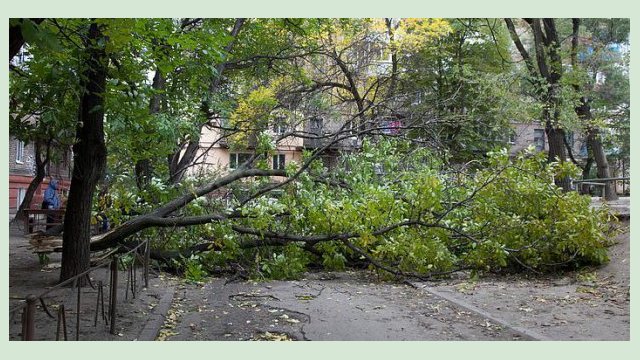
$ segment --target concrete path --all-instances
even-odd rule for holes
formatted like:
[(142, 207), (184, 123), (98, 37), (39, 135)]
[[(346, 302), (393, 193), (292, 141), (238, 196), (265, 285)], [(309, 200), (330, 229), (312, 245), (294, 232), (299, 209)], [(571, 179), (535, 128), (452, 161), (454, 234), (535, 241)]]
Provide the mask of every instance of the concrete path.
[(309, 279), (298, 281), (275, 281), (263, 283), (236, 283), (225, 285), (222, 279), (215, 280), (199, 287), (188, 286), (178, 289), (164, 329), (160, 331), (160, 339), (173, 340), (347, 340), (530, 340), (535, 338), (521, 332), (500, 325), (482, 316), (422, 290), (410, 286), (374, 283), (364, 277), (362, 273), (340, 273), (333, 279), (311, 277), (328, 275), (311, 274)]

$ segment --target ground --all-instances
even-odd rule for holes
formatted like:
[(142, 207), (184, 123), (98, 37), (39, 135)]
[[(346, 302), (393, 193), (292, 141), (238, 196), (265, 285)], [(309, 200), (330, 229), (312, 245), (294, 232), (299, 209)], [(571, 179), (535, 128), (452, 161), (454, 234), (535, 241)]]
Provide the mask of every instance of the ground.
[[(368, 272), (310, 273), (299, 281), (241, 282), (227, 283), (227, 279), (213, 278), (202, 284), (191, 284), (163, 274), (153, 273), (149, 288), (143, 288), (139, 279), (137, 296), (133, 300), (131, 293), (125, 300), (126, 272), (120, 274), (120, 290), (116, 335), (109, 334), (107, 324), (101, 320), (94, 328), (97, 289), (83, 289), (80, 340), (629, 340), (630, 327), (629, 270), (629, 221), (620, 224), (626, 231), (616, 238), (616, 244), (610, 248), (611, 263), (599, 268), (591, 268), (555, 276), (502, 275), (484, 277), (474, 282), (464, 273), (446, 281), (432, 282), (382, 283)], [(51, 254), (49, 266), (41, 269), (37, 256), (27, 250), (25, 239), (13, 231), (10, 243), (10, 308), (17, 305), (28, 293), (39, 294), (57, 281), (59, 254)], [(75, 336), (76, 292), (68, 289), (47, 299), (48, 304), (66, 303), (68, 332), (71, 340)], [(56, 339), (57, 320), (39, 310), (36, 331), (36, 339)], [(20, 339), (19, 314), (15, 314), (10, 329), (10, 339)], [(103, 271), (94, 273), (94, 284), (101, 279), (107, 284), (107, 273)]]

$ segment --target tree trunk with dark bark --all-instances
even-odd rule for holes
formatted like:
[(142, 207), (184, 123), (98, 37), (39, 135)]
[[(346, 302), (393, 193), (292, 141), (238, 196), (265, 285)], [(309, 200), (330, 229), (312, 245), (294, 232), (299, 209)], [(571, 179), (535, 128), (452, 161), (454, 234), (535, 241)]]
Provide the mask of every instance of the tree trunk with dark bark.
[[(548, 139), (549, 149), (548, 158), (549, 162), (555, 161), (562, 162), (566, 162), (567, 154), (564, 144), (565, 131), (563, 129), (553, 126), (548, 122), (545, 131)], [(570, 177), (557, 177), (555, 180), (556, 185), (560, 187), (565, 191), (571, 191), (571, 184)]]
[[(547, 136), (549, 148), (548, 161), (554, 161), (565, 162), (567, 158), (567, 152), (564, 142), (565, 131), (559, 122), (560, 116), (560, 108), (562, 104), (561, 89), (561, 80), (563, 73), (560, 42), (554, 19), (548, 18), (542, 19), (527, 18), (523, 20), (531, 27), (534, 42), (535, 58), (531, 56), (522, 43), (512, 20), (507, 18), (505, 21), (511, 37), (524, 61), (530, 76), (532, 84), (535, 88), (537, 99), (546, 107), (543, 111), (543, 117), (545, 124), (545, 132)], [(555, 183), (565, 191), (570, 191), (570, 178), (555, 178)]]
[(90, 236), (92, 200), (96, 185), (103, 175), (106, 164), (106, 149), (104, 137), (104, 101), (103, 96), (106, 83), (106, 56), (104, 48), (105, 39), (100, 28), (95, 22), (90, 25), (85, 51), (87, 58), (84, 65), (82, 85), (84, 92), (81, 99), (78, 122), (76, 129), (76, 142), (73, 147), (75, 157), (67, 208), (64, 224), (62, 258), (60, 281), (68, 279), (88, 269), (90, 265)]
[[(599, 179), (610, 178), (611, 176), (610, 168), (608, 162), (603, 146), (600, 140), (600, 134), (599, 130), (595, 128), (591, 128), (588, 132), (587, 141), (588, 146), (591, 148), (597, 169), (597, 175)], [(604, 198), (608, 201), (613, 201), (619, 199), (616, 191), (615, 182), (608, 181), (610, 182), (605, 183), (604, 190)]]
[[(587, 130), (587, 144), (588, 152), (591, 156), (588, 159), (583, 171), (583, 178), (588, 178), (592, 162), (595, 161), (597, 166), (597, 174), (598, 178), (611, 178), (611, 173), (607, 158), (600, 140), (599, 129), (591, 126), (590, 121), (592, 118), (590, 100), (585, 96), (580, 97), (580, 103), (575, 109), (576, 113), (586, 126)], [(579, 28), (582, 20), (578, 18), (572, 18), (573, 29), (572, 34), (571, 63), (574, 70), (578, 70), (578, 58), (577, 58), (579, 42)], [(607, 182), (604, 188), (604, 196), (606, 200), (617, 200), (618, 198), (614, 182)], [(580, 92), (582, 88), (578, 85), (574, 85), (575, 92)], [(582, 191), (584, 194), (584, 186)]]
[[(591, 169), (591, 167), (593, 163), (593, 159), (590, 154), (585, 164), (582, 171), (582, 179), (588, 179), (590, 175)], [(580, 193), (583, 194), (589, 194), (590, 185), (586, 184), (581, 185)]]

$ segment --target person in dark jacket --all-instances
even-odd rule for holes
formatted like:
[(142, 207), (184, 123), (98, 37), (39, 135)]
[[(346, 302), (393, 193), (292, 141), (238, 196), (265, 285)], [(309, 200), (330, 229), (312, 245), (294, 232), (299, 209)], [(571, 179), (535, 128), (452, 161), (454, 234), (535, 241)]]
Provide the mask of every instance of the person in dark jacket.
[[(42, 209), (46, 209), (53, 210), (59, 209), (61, 204), (60, 199), (57, 192), (58, 188), (58, 180), (52, 179), (49, 184), (48, 188), (45, 190), (42, 205)], [(53, 215), (47, 215), (47, 230), (53, 226), (48, 224), (56, 222), (57, 217)]]

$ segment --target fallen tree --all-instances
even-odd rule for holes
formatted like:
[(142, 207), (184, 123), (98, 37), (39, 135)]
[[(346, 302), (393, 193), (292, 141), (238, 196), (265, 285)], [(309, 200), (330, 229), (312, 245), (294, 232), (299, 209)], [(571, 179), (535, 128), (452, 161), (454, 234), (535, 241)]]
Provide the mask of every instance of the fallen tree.
[[(209, 271), (239, 264), (254, 276), (282, 278), (296, 277), (311, 264), (318, 264), (329, 270), (338, 270), (364, 261), (372, 268), (394, 277), (434, 278), (462, 270), (483, 271), (546, 271), (606, 262), (610, 218), (606, 211), (589, 208), (589, 199), (574, 192), (565, 193), (551, 181), (557, 174), (566, 175), (576, 170), (571, 163), (547, 163), (543, 155), (524, 154), (514, 161), (509, 160), (506, 152), (492, 154), (481, 168), (471, 166), (455, 171), (447, 170), (448, 166), (439, 162), (425, 149), (413, 150), (406, 144), (384, 140), (374, 144), (365, 142), (361, 154), (344, 157), (343, 167), (329, 174), (317, 159), (317, 154), (311, 155), (296, 169), (278, 170), (240, 169), (188, 192), (146, 214), (128, 220), (106, 233), (92, 237), (91, 250), (97, 251), (138, 241), (136, 237), (146, 229), (152, 232), (142, 235), (156, 240), (150, 257), (172, 267), (196, 262)], [(237, 199), (225, 207), (216, 198), (203, 197), (222, 188), (232, 187), (240, 180), (248, 181), (252, 193), (245, 199)], [(275, 175), (285, 177), (286, 181), (272, 184), (265, 179)], [(385, 169), (385, 175), (376, 174), (376, 164)], [(319, 182), (314, 179), (324, 174), (330, 181)], [(278, 196), (273, 195), (276, 189), (283, 190)]]

